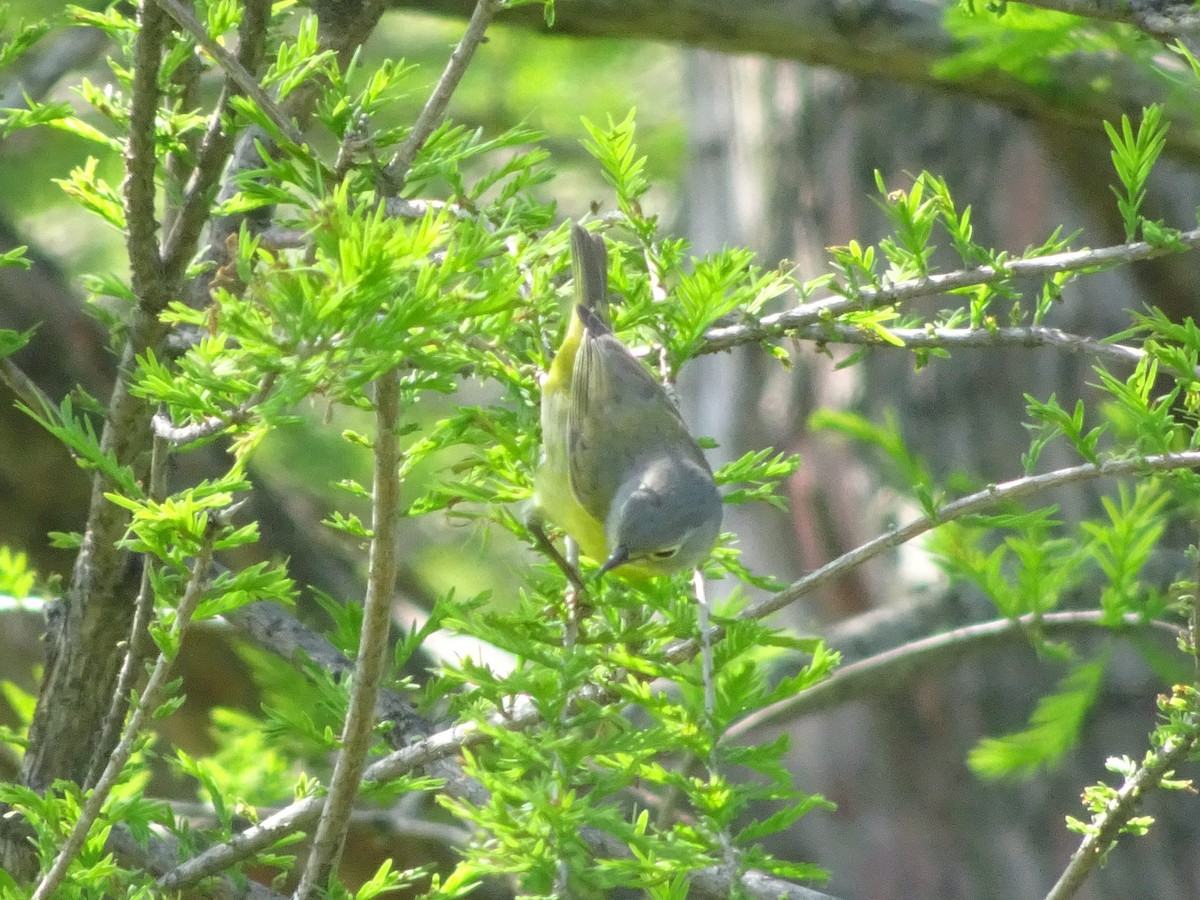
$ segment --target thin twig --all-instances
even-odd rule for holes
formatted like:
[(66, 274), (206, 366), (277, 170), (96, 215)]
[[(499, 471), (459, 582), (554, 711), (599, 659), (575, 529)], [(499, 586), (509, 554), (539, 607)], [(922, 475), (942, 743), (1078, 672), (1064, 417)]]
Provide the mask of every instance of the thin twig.
[(18, 366), (10, 358), (0, 359), (0, 380), (5, 383), (28, 409), (37, 414), (52, 418), (57, 407), (35, 382)]
[(435, 129), (441, 124), (448, 104), (477, 49), (484, 39), (487, 27), (503, 0), (477, 0), (466, 30), (450, 57), (437, 85), (413, 125), (408, 137), (384, 170), (383, 174), (391, 189), (389, 193), (396, 194), (407, 176), (417, 155)]
[[(1148, 355), (1142, 349), (1120, 344), (1107, 343), (1101, 340), (1041, 326), (989, 328), (942, 328), (938, 327), (890, 328), (885, 327), (888, 335), (903, 342), (903, 349), (1003, 348), (1010, 347), (1031, 349), (1050, 346), (1072, 353), (1089, 356), (1122, 364), (1135, 365)], [(820, 342), (878, 346), (896, 346), (876, 331), (851, 324), (831, 323), (803, 326), (790, 331), (788, 336)], [(1184, 374), (1200, 377), (1199, 369)]]
[(1046, 896), (1046, 900), (1068, 900), (1075, 895), (1096, 864), (1101, 861), (1124, 827), (1136, 812), (1143, 797), (1158, 786), (1170, 773), (1196, 746), (1199, 735), (1194, 730), (1188, 734), (1171, 736), (1159, 750), (1148, 754), (1147, 759), (1126, 780), (1106, 809), (1093, 819), (1089, 830), (1051, 891)]
[[(131, 756), (145, 726), (164, 700), (175, 655), (160, 652), (146, 685), (130, 718), (121, 741), (113, 751), (103, 772), (85, 801), (79, 817), (50, 868), (33, 893), (32, 900), (49, 900), (64, 881), (69, 866), (82, 847), (105, 802), (120, 778), (121, 773)], [(194, 561), (191, 575), (176, 611), (176, 638), (181, 640), (200, 601), (204, 595), (215, 542), (220, 527), (215, 518), (211, 523)]]
[[(911, 641), (841, 667), (821, 682), (799, 693), (747, 716), (728, 729), (727, 736), (732, 739), (782, 719), (790, 720), (841, 704), (873, 689), (892, 690), (914, 671), (926, 671), (935, 666), (942, 666), (999, 642), (1036, 633), (1055, 634), (1067, 631), (1102, 629), (1112, 631), (1109, 615), (1101, 610), (1073, 610), (1038, 614), (1032, 613), (1014, 618), (975, 623)], [(1147, 620), (1132, 612), (1121, 617), (1125, 629), (1157, 628), (1177, 638), (1181, 632), (1180, 627), (1158, 620)]]
[(691, 874), (688, 897), (694, 900), (726, 900), (733, 897), (743, 897), (752, 900), (838, 900), (836, 898), (816, 890), (788, 882), (760, 871), (739, 872), (736, 867), (724, 865), (702, 869)]
[[(760, 342), (785, 335), (806, 326), (818, 324), (848, 310), (884, 306), (961, 289), (1006, 281), (1017, 278), (1078, 271), (1091, 268), (1103, 269), (1179, 252), (1172, 247), (1140, 241), (1100, 248), (1071, 251), (1012, 261), (1005, 267), (982, 266), (931, 275), (874, 288), (862, 288), (850, 296), (835, 295), (808, 302), (789, 310), (764, 317), (757, 322), (712, 328), (707, 332), (698, 353), (720, 352), (743, 344)], [(1180, 243), (1192, 249), (1200, 247), (1200, 228), (1180, 234)]]
[[(225, 48), (210, 37), (206, 28), (180, 0), (155, 0), (158, 6), (165, 10), (177, 24), (191, 34), (200, 46), (215, 60), (242, 92), (252, 100), (286, 139), (297, 147), (305, 145), (303, 136), (295, 125), (260, 85), (256, 77), (250, 73), (242, 62)], [(244, 54), (248, 49), (240, 46), (239, 53)]]
[(232, 426), (243, 424), (252, 419), (258, 407), (270, 394), (278, 378), (278, 373), (273, 371), (265, 376), (259, 388), (248, 398), (227, 414), (220, 416), (212, 416), (198, 422), (185, 426), (176, 426), (165, 412), (157, 413), (152, 420), (152, 427), (156, 436), (178, 447), (215, 435)]
[(322, 891), (338, 862), (373, 736), (376, 700), (386, 667), (391, 604), (397, 572), (401, 453), (399, 431), (401, 373), (395, 368), (377, 378), (375, 395), (376, 423), (372, 529), (368, 568), (369, 573), (352, 690), (338, 757), (329, 786), (327, 801), (294, 900), (306, 900)]

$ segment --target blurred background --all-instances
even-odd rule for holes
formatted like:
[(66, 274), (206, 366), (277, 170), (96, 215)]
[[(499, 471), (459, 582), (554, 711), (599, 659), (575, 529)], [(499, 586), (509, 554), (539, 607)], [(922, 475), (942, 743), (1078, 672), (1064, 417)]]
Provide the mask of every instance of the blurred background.
[[(522, 122), (542, 131), (560, 176), (542, 189), (566, 219), (614, 206), (597, 167), (582, 150), (581, 115), (601, 124), (636, 108), (639, 144), (656, 187), (647, 202), (668, 231), (691, 239), (696, 254), (734, 244), (752, 247), (767, 268), (790, 259), (805, 280), (829, 271), (827, 247), (884, 236), (874, 172), (891, 188), (906, 187), (922, 169), (945, 176), (960, 206), (972, 205), (978, 240), (1015, 251), (1039, 244), (1057, 227), (1083, 231), (1076, 247), (1123, 241), (1105, 138), (1095, 125), (977, 97), (988, 93), (890, 73), (848, 53), (823, 65), (639, 39), (541, 34), (505, 26), (495, 28), (452, 105), (452, 117), (493, 132)], [(984, 782), (967, 770), (967, 753), (982, 737), (1022, 727), (1035, 703), (1068, 669), (1017, 641), (877, 689), (831, 710), (767, 723), (742, 738), (762, 742), (788, 731), (797, 786), (833, 799), (839, 809), (807, 816), (772, 852), (830, 869), (829, 894), (869, 900), (1042, 896), (1079, 842), (1064, 826), (1064, 815), (1080, 815), (1079, 791), (1103, 777), (1107, 756), (1143, 754), (1162, 680), (1145, 661), (1170, 646), (1098, 640), (1078, 646), (1079, 654), (1114, 653), (1099, 704), (1078, 747), (1058, 769), (1022, 782)], [(804, 464), (786, 486), (791, 508), (731, 507), (725, 519), (754, 569), (789, 582), (916, 513), (895, 473), (872, 454), (807, 424), (815, 409), (851, 409), (878, 421), (893, 413), (906, 440), (940, 479), (959, 473), (979, 484), (1016, 477), (1027, 445), (1023, 395), (1093, 400), (1091, 360), (1050, 350), (961, 351), (918, 371), (904, 350), (872, 350), (861, 364), (839, 369), (848, 349), (795, 343), (788, 368), (753, 347), (698, 359), (680, 377), (681, 404), (693, 431), (715, 438), (714, 464), (766, 445), (801, 454)], [(57, 132), (27, 131), (0, 142), (0, 252), (27, 243), (34, 271), (0, 269), (0, 327), (39, 330), (17, 362), (56, 400), (78, 385), (104, 399), (115, 363), (102, 327), (86, 310), (82, 272), (121, 272), (121, 237), (78, 210), (50, 180), (86, 163), (89, 146)], [(295, 578), (339, 597), (359, 597), (364, 558), (317, 524), (332, 505), (347, 506), (329, 482), (368, 469), (323, 422), (330, 410), (311, 408), (311, 420), (267, 442), (255, 465), (257, 515), (264, 517), (264, 552), (291, 557)], [(800, 633), (825, 635), (852, 660), (913, 637), (996, 616), (986, 598), (947, 583), (918, 546), (907, 546), (780, 615)], [(46, 532), (78, 530), (86, 513), (88, 481), (60, 447), (14, 406), (0, 387), (0, 545), (27, 554), (44, 590), (69, 571), (70, 555), (49, 548)], [(396, 619), (409, 624), (451, 585), (470, 594), (489, 584), (498, 603), (515, 595), (530, 554), (506, 538), (434, 517), (412, 521)], [(1200, 897), (1199, 820), (1189, 797), (1158, 795), (1147, 810), (1160, 820), (1147, 836), (1122, 844), (1080, 897)], [(1174, 316), (1193, 314), (1196, 261), (1191, 254), (1078, 280), (1046, 324), (1103, 337), (1128, 325), (1127, 311), (1155, 304)], [(165, 738), (195, 753), (212, 747), (213, 707), (256, 710), (260, 687), (248, 674), (247, 651), (209, 630), (184, 655), (189, 704), (167, 723)], [(19, 69), (0, 72), (2, 106), (15, 104), (22, 88), (67, 100), (80, 74), (103, 86), (109, 79), (104, 41), (80, 30), (37, 49)], [(415, 85), (433, 83), (462, 27), (456, 19), (391, 11), (367, 47), (372, 58), (403, 58), (421, 66)], [(1180, 145), (1151, 185), (1150, 216), (1184, 229), (1194, 222), (1200, 191), (1185, 121)], [(0, 614), (0, 676), (32, 691), (40, 653), (40, 614)], [(1089, 513), (1112, 485), (1098, 483), (1055, 496), (1066, 519)], [(411, 854), (452, 859), (451, 835), (434, 829), (407, 842)], [(907, 26), (938, 29), (935, 4), (869, 4), (880, 15), (908, 8)], [(1183, 535), (1158, 555), (1163, 584), (1183, 572)], [(1113, 79), (1114, 103), (1157, 100), (1154, 89)], [(370, 871), (380, 843), (368, 826), (356, 845)], [(1072, 464), (1070, 453), (1050, 447), (1041, 467)], [(560, 3), (563, 32), (588, 32)], [(396, 120), (410, 120), (423, 94), (417, 89)], [(15, 2), (16, 18), (41, 14), (40, 4)], [(873, 41), (887, 28), (853, 21)], [(951, 306), (953, 298), (929, 298), (928, 310)], [(1080, 83), (1096, 60), (1078, 57)], [(1077, 605), (1094, 608), (1096, 598), (1081, 591)], [(0, 777), (11, 777), (11, 762), (0, 757)], [(61, 77), (34, 82), (41, 67)], [(205, 465), (194, 453), (180, 467)]]

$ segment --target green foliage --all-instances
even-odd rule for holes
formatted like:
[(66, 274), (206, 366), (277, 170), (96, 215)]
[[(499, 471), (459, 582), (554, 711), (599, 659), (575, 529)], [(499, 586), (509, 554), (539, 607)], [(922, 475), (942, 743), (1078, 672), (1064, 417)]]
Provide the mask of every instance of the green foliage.
[(952, 81), (1003, 73), (1045, 90), (1061, 88), (1056, 82), (1053, 62), (1076, 55), (1110, 53), (1138, 59), (1149, 59), (1150, 50), (1139, 46), (1138, 33), (1133, 29), (1059, 12), (1003, 2), (986, 3), (988, 14), (981, 14), (969, 3), (948, 6), (943, 25), (959, 48), (935, 66), (934, 72), (938, 77)]
[(1099, 462), (1099, 440), (1106, 430), (1103, 425), (1086, 430), (1084, 425), (1085, 407), (1082, 400), (1078, 400), (1070, 414), (1062, 408), (1053, 394), (1044, 403), (1026, 393), (1027, 410), (1032, 421), (1027, 427), (1034, 435), (1029, 450), (1022, 457), (1026, 474), (1033, 473), (1044, 448), (1057, 437), (1065, 437), (1080, 456), (1089, 463)]
[(1168, 125), (1162, 121), (1162, 108), (1156, 104), (1142, 110), (1142, 118), (1135, 135), (1129, 117), (1122, 115), (1120, 132), (1109, 121), (1103, 124), (1114, 149), (1110, 155), (1124, 191), (1113, 189), (1124, 224), (1127, 241), (1135, 240), (1142, 222), (1139, 211), (1146, 196), (1146, 184), (1154, 164), (1165, 147)]
[(1077, 665), (1063, 679), (1055, 692), (1039, 699), (1026, 729), (997, 738), (984, 738), (970, 753), (968, 761), (972, 769), (982, 777), (992, 779), (1004, 777), (1033, 777), (1039, 770), (1057, 765), (1076, 743), (1087, 714), (1095, 703), (1107, 665), (1107, 658), (1101, 658), (1091, 662)]
[(799, 456), (773, 452), (773, 448), (765, 448), (758, 451), (753, 451), (720, 467), (714, 476), (718, 484), (749, 483), (749, 487), (735, 489), (724, 494), (724, 502), (735, 504), (758, 500), (764, 501), (780, 509), (784, 509), (784, 500), (778, 493), (779, 484), (794, 473), (802, 463)]
[[(816, 867), (776, 861), (756, 844), (826, 802), (796, 791), (782, 762), (786, 737), (766, 745), (744, 746), (722, 740), (725, 732), (751, 709), (764, 707), (819, 682), (837, 661), (819, 642), (799, 642), (760, 623), (722, 619), (726, 634), (714, 653), (715, 703), (711, 715), (705, 714), (699, 664), (669, 662), (669, 649), (679, 637), (694, 633), (695, 609), (686, 602), (657, 607), (661, 620), (634, 615), (636, 600), (619, 587), (604, 591), (604, 604), (587, 623), (576, 647), (563, 646), (560, 622), (548, 622), (539, 633), (516, 634), (512, 618), (491, 618), (475, 628), (519, 656), (516, 668), (504, 678), (467, 662), (449, 674), (471, 688), (459, 701), (469, 703), (489, 741), (467, 756), (466, 769), (490, 789), (486, 806), (462, 800), (443, 800), (450, 809), (488, 834), (473, 844), (467, 854), (465, 878), (497, 873), (517, 875), (524, 895), (543, 896), (565, 889), (572, 897), (600, 896), (623, 885), (670, 897), (686, 884), (686, 873), (730, 862), (740, 870), (753, 867), (801, 878), (821, 877)], [(634, 783), (676, 796), (677, 813), (663, 820), (647, 810), (616, 802)], [(771, 685), (764, 664), (784, 648), (804, 651), (810, 659), (797, 673)], [(537, 726), (513, 729), (501, 711), (512, 696), (523, 696), (540, 714)], [(634, 849), (634, 858), (596, 856), (584, 835), (596, 830)], [(732, 779), (733, 771), (746, 771), (751, 777)], [(515, 857), (504, 847), (527, 848)]]
[(35, 571), (30, 567), (28, 558), (25, 553), (13, 550), (9, 547), (0, 545), (0, 593), (17, 600), (32, 596), (37, 577)]
[[(1012, 618), (1030, 613), (1041, 614), (1057, 608), (1067, 592), (1079, 584), (1085, 575), (1085, 557), (1074, 539), (1053, 536), (1057, 522), (1051, 518), (1055, 510), (1049, 508), (1027, 512), (1021, 511), (976, 517), (942, 526), (930, 539), (928, 546), (935, 559), (951, 577), (975, 583), (992, 601), (1001, 615)], [(1003, 529), (1013, 532), (996, 544), (996, 534)]]
[(5, 39), (0, 45), (0, 71), (11, 65), (51, 30), (51, 23), (47, 20), (38, 20), (27, 24), (23, 23), (17, 24), (11, 37), (6, 37), (10, 29), (9, 20), (10, 10), (5, 6), (0, 6), (0, 35), (6, 35)]
[(1160, 695), (1160, 722), (1151, 736), (1151, 746), (1139, 764), (1127, 756), (1107, 759), (1106, 768), (1123, 778), (1124, 782), (1120, 789), (1102, 783), (1087, 787), (1082, 796), (1084, 806), (1092, 814), (1088, 822), (1072, 816), (1067, 816), (1067, 828), (1092, 840), (1108, 835), (1108, 842), (1099, 844), (1096, 849), (1103, 861), (1115, 845), (1118, 834), (1145, 835), (1154, 821), (1153, 816), (1144, 814), (1114, 818), (1114, 814), (1130, 807), (1149, 791), (1155, 788), (1193, 792), (1192, 780), (1174, 777), (1174, 771), (1164, 766), (1163, 756), (1194, 748), (1197, 740), (1196, 721), (1197, 695), (1195, 686), (1176, 685), (1170, 695)]

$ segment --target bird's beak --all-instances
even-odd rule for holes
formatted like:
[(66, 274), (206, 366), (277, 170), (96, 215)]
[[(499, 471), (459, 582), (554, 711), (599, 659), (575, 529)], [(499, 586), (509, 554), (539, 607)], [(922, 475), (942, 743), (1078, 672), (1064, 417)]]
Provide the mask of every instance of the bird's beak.
[(596, 578), (625, 563), (629, 560), (629, 552), (627, 548), (623, 546), (618, 546), (605, 561), (598, 572)]

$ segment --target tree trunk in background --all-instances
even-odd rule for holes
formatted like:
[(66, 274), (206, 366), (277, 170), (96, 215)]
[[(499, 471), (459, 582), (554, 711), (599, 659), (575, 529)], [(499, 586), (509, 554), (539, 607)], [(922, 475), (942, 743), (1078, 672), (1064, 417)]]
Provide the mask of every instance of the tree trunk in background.
[[(826, 246), (883, 236), (873, 171), (880, 169), (889, 188), (908, 187), (922, 168), (946, 177), (960, 207), (972, 203), (978, 240), (1015, 251), (1042, 243), (1056, 224), (1086, 229), (1079, 246), (1121, 241), (1106, 146), (1090, 134), (1038, 132), (993, 109), (786, 63), (700, 52), (689, 54), (692, 152), (681, 232), (691, 237), (699, 254), (733, 242), (756, 248), (765, 267), (790, 258), (806, 280), (827, 270)], [(1132, 646), (1099, 638), (1076, 647), (1081, 660), (1113, 650), (1102, 698), (1080, 745), (1058, 770), (1023, 783), (983, 783), (966, 769), (967, 752), (982, 737), (1022, 728), (1034, 704), (1068, 669), (1018, 643), (904, 684), (888, 683), (872, 698), (749, 735), (758, 742), (790, 730), (798, 787), (825, 793), (840, 809), (810, 815), (774, 848), (784, 857), (816, 861), (832, 870), (831, 893), (860, 900), (1038, 897), (1050, 888), (1079, 839), (1064, 826), (1064, 815), (1082, 816), (1079, 791), (1108, 777), (1103, 760), (1119, 753), (1141, 758), (1154, 717), (1157, 682)], [(1056, 392), (1064, 406), (1096, 400), (1090, 360), (1045, 350), (962, 351), (917, 373), (904, 351), (874, 350), (863, 365), (835, 371), (846, 350), (833, 347), (833, 359), (801, 344), (790, 372), (750, 348), (696, 363), (683, 380), (684, 412), (699, 432), (719, 439), (717, 462), (766, 443), (802, 454), (804, 465), (791, 484), (792, 514), (734, 507), (726, 518), (754, 567), (792, 579), (917, 513), (876, 457), (805, 427), (808, 414), (820, 407), (859, 410), (876, 422), (893, 409), (906, 439), (939, 478), (960, 470), (980, 483), (1018, 477), (1028, 440), (1023, 391), (1043, 399)], [(934, 631), (997, 615), (986, 600), (960, 588), (951, 591), (915, 545), (901, 550), (782, 616), (803, 629), (820, 631), (859, 613), (903, 605), (918, 607)], [(1159, 819), (1147, 837), (1125, 840), (1079, 896), (1188, 898), (1200, 895), (1196, 823), (1180, 799), (1159, 793), (1146, 810)], [(1085, 334), (1108, 335), (1129, 321), (1125, 310), (1155, 303), (1175, 314), (1199, 274), (1191, 256), (1076, 281), (1048, 324)], [(1187, 227), (1196, 204), (1195, 173), (1180, 172), (1150, 200), (1177, 210), (1168, 223)], [(1067, 522), (1095, 508), (1104, 482), (1054, 496)], [(1065, 448), (1051, 445), (1038, 468), (1077, 463)], [(1164, 580), (1181, 570), (1182, 555), (1162, 549)], [(926, 309), (948, 307), (954, 301), (934, 298)], [(1091, 593), (1078, 597), (1081, 606), (1098, 605)]]

